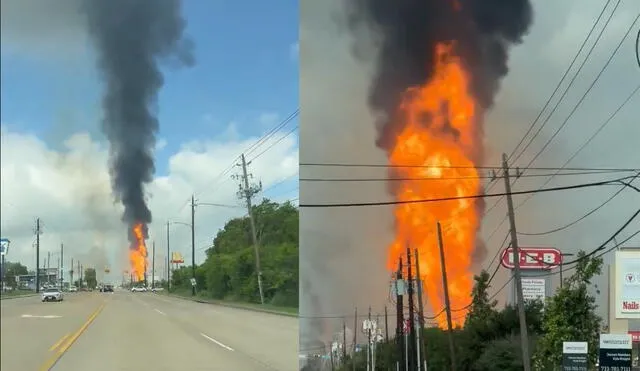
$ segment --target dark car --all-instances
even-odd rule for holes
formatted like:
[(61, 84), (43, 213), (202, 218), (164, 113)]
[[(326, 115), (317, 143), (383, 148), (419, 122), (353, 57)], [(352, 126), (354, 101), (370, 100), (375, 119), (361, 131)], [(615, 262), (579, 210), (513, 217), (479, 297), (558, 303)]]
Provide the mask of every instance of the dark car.
[(104, 292), (113, 292), (114, 290), (113, 285), (107, 284), (108, 285), (104, 285), (101, 291)]

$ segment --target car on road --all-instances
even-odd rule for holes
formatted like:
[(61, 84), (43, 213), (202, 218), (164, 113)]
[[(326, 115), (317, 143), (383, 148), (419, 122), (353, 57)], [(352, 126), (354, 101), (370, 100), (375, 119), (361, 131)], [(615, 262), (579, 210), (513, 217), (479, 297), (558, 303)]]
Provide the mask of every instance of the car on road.
[(69, 288), (69, 292), (78, 292), (78, 288), (75, 286), (70, 286)]
[(131, 288), (131, 292), (146, 292), (147, 290), (147, 288), (143, 286), (139, 286), (137, 287), (133, 287)]
[(53, 288), (48, 288), (44, 290), (43, 291), (41, 296), (42, 300), (42, 302), (55, 301), (60, 302), (58, 301), (63, 301), (63, 295), (62, 293), (59, 289), (51, 287)]
[(114, 292), (114, 290), (113, 286), (109, 284), (104, 284), (100, 289), (101, 292)]

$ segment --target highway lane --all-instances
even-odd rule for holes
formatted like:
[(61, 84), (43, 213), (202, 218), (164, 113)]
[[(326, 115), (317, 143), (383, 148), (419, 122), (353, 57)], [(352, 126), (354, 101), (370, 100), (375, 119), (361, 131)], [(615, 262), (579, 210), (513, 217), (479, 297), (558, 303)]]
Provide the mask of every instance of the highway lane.
[[(293, 371), (298, 369), (297, 360), (298, 326), (296, 318), (210, 305), (149, 293), (133, 293), (117, 291), (113, 294), (90, 293), (68, 294), (63, 303), (41, 303), (38, 298), (13, 299), (2, 304), (2, 351), (0, 368), (4, 371), (54, 370), (61, 371), (90, 370), (99, 371), (132, 370), (244, 370), (248, 371), (269, 370)], [(22, 318), (22, 314), (59, 316), (54, 318)]]
[(83, 323), (104, 301), (104, 297), (90, 293), (66, 294), (64, 302), (41, 303), (39, 296), (4, 300), (0, 301), (0, 369), (4, 371), (22, 371), (37, 370), (56, 350), (54, 345), (58, 345), (60, 339), (70, 337), (73, 331), (77, 330)]

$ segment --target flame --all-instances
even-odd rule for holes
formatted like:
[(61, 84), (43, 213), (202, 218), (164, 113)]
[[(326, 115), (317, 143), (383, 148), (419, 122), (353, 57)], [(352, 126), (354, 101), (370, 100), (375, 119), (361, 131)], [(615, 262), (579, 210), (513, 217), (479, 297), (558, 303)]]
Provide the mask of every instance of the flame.
[[(400, 201), (453, 197), (477, 194), (482, 188), (472, 156), (480, 147), (476, 122), (476, 104), (469, 91), (469, 77), (460, 60), (454, 53), (454, 43), (440, 43), (435, 48), (436, 61), (433, 76), (424, 86), (407, 89), (399, 106), (402, 122), (397, 124), (402, 127), (389, 154), (389, 161), (397, 178), (413, 180), (394, 181), (394, 196)], [(389, 250), (388, 267), (396, 271), (399, 257), (405, 256), (407, 247), (419, 250), (421, 277), (424, 284), (426, 298), (434, 314), (440, 313), (444, 307), (442, 276), (437, 236), (437, 222), (441, 222), (451, 308), (455, 310), (469, 305), (474, 276), (471, 270), (472, 255), (479, 226), (479, 217), (474, 198), (440, 202), (398, 204), (395, 209), (396, 237)], [(463, 326), (466, 314), (466, 310), (452, 312), (454, 326)], [(440, 327), (446, 327), (446, 317), (443, 313), (435, 320)]]
[(137, 223), (133, 226), (132, 230), (135, 241), (133, 242), (129, 252), (129, 257), (131, 268), (131, 272), (137, 281), (143, 281), (147, 266), (147, 251), (144, 237), (143, 226), (141, 223)]

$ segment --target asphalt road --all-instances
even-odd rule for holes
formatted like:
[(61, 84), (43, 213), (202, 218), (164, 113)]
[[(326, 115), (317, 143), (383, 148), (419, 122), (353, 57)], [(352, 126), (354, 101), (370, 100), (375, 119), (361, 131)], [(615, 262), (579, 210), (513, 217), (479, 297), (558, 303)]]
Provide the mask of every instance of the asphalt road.
[(61, 303), (42, 303), (37, 296), (1, 301), (1, 325), (0, 370), (7, 371), (53, 370), (58, 371), (105, 371), (134, 370), (174, 371), (191, 370), (240, 370), (245, 371), (270, 370), (293, 371), (298, 369), (298, 322), (296, 318), (205, 304), (149, 293), (134, 293), (118, 290), (114, 293), (69, 293)]

